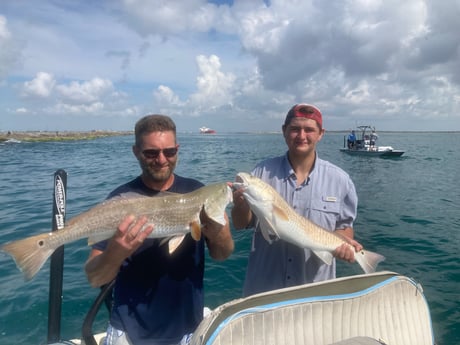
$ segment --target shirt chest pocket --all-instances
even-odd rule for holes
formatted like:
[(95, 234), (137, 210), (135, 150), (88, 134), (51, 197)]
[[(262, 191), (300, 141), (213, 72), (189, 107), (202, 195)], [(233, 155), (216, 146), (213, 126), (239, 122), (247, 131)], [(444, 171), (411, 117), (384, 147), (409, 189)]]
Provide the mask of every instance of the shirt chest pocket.
[(332, 197), (324, 197), (313, 200), (312, 199), (310, 213), (309, 219), (318, 225), (328, 230), (332, 231), (336, 229), (336, 225), (338, 220), (340, 216), (341, 204), (336, 198)]

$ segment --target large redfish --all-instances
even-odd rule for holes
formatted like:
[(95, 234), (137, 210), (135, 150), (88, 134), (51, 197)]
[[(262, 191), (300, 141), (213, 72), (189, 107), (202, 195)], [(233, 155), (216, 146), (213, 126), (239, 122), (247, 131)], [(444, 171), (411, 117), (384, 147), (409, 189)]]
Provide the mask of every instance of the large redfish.
[[(258, 178), (246, 173), (238, 173), (236, 177), (236, 182), (233, 183), (234, 188), (242, 188), (244, 198), (248, 203), (253, 213), (257, 216), (263, 236), (267, 241), (271, 242), (270, 233), (285, 241), (289, 242), (302, 248), (310, 248), (324, 263), (331, 265), (333, 258), (333, 251), (338, 247), (346, 242), (343, 238), (319, 226), (295, 212), (273, 187)], [(382, 255), (362, 249), (360, 252), (355, 252), (355, 259), (366, 273), (374, 272), (378, 263), (386, 259)]]
[(201, 238), (200, 212), (203, 210), (210, 219), (222, 225), (226, 225), (225, 209), (232, 200), (231, 188), (225, 182), (205, 186), (187, 194), (175, 194), (169, 193), (165, 196), (145, 197), (147, 196), (119, 197), (108, 200), (69, 220), (63, 229), (57, 231), (44, 233), (2, 245), (0, 250), (7, 252), (13, 257), (18, 267), (23, 273), (26, 280), (30, 279), (36, 274), (46, 261), (49, 256), (60, 246), (86, 237), (90, 245), (112, 237), (121, 222), (129, 213), (137, 217), (146, 216), (148, 220), (144, 228), (150, 224), (154, 224), (154, 230), (148, 237), (153, 238), (163, 238), (170, 243), (170, 252), (174, 251), (181, 242), (184, 236), (189, 233), (196, 241)]

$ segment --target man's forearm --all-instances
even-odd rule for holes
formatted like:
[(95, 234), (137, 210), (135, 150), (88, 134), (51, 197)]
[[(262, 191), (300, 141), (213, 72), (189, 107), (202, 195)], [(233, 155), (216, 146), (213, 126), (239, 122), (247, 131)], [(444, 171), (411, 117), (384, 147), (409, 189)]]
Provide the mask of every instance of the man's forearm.
[(234, 204), (234, 206), (231, 210), (231, 214), (233, 225), (236, 229), (245, 229), (250, 223), (252, 219), (252, 213), (249, 207), (245, 204), (240, 205)]
[(352, 239), (354, 238), (354, 232), (353, 228), (349, 227), (342, 229), (335, 230), (336, 234), (347, 237), (347, 238)]

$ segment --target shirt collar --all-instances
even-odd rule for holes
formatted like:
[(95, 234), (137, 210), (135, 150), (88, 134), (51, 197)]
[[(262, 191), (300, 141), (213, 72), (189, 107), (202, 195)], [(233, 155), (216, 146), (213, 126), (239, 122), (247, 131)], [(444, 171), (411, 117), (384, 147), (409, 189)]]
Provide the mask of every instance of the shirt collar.
[[(283, 161), (283, 167), (284, 173), (283, 171), (284, 179), (285, 181), (291, 179), (296, 180), (296, 177), (295, 172), (290, 163), (288, 157), (288, 151), (286, 151)], [(315, 173), (317, 169), (316, 168), (319, 159), (318, 154), (317, 152), (316, 152), (314, 165), (306, 181), (304, 181), (304, 185), (308, 185), (309, 182), (311, 177), (314, 176)]]

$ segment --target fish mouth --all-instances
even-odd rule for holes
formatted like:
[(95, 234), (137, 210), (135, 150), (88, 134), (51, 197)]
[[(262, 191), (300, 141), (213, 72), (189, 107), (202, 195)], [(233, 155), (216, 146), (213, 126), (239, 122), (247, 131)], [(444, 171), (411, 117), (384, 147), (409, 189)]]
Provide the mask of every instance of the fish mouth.
[(242, 189), (244, 190), (246, 186), (244, 183), (234, 182), (232, 186), (234, 188), (232, 188), (234, 191)]
[(235, 182), (233, 182), (232, 186), (233, 190), (243, 189), (247, 187), (247, 183), (245, 181), (244, 177), (239, 174), (237, 174), (235, 178)]
[(244, 179), (239, 175), (241, 174), (237, 174), (235, 178), (235, 182), (240, 183), (244, 183)]

